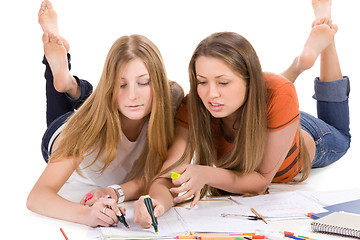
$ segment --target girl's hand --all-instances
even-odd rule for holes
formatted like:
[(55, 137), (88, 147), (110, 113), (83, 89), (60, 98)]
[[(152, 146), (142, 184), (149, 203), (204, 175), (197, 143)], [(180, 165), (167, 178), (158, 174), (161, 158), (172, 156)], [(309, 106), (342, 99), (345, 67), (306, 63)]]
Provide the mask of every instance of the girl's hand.
[(90, 207), (86, 217), (85, 216), (86, 222), (86, 224), (92, 227), (102, 226), (106, 227), (110, 226), (119, 222), (118, 217), (116, 217), (121, 215), (122, 212), (125, 217), (125, 208), (121, 207), (119, 208), (115, 199), (111, 199), (103, 197), (99, 199)]
[[(141, 196), (138, 200), (134, 202), (134, 222), (138, 224), (144, 228), (149, 228), (153, 225), (151, 225), (152, 221), (150, 214), (148, 212), (144, 202), (144, 196)], [(152, 201), (154, 209), (154, 215), (156, 218), (164, 214), (165, 210), (164, 206), (158, 201), (152, 197)]]
[(180, 187), (175, 187), (170, 189), (171, 192), (176, 194), (183, 193), (183, 195), (175, 197), (174, 200), (175, 203), (179, 203), (193, 196), (194, 198), (190, 206), (191, 208), (195, 206), (200, 199), (200, 191), (208, 181), (208, 173), (207, 175), (208, 166), (204, 166), (191, 164), (185, 164), (174, 170), (176, 172), (181, 174), (181, 177), (172, 181), (174, 185), (178, 185)]
[(108, 195), (117, 202), (118, 198), (118, 197), (113, 188), (108, 187), (106, 188), (93, 190), (85, 195), (80, 202), (80, 204), (90, 206), (90, 207), (97, 201), (101, 198), (103, 198), (107, 195)]

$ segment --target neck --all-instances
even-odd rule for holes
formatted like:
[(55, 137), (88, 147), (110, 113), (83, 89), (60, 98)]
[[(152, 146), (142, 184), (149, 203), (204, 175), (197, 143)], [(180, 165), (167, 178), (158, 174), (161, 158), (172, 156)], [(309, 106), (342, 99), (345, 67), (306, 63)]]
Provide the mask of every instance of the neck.
[(239, 122), (238, 113), (236, 112), (224, 118), (220, 119), (220, 121), (222, 132), (224, 136), (228, 141), (232, 142), (235, 138), (237, 132), (239, 128)]
[(141, 132), (142, 129), (145, 123), (148, 118), (146, 117), (143, 118), (138, 120), (133, 120), (122, 116), (121, 118), (121, 122), (122, 130), (127, 139), (132, 142), (136, 141)]

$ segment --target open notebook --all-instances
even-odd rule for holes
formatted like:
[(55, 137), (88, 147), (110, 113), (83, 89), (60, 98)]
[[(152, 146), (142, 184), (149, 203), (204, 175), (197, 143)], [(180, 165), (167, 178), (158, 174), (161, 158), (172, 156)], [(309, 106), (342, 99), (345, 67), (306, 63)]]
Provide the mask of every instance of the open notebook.
[(360, 238), (360, 215), (343, 212), (334, 212), (311, 223), (311, 229), (314, 231), (337, 234), (345, 236), (348, 236)]
[(243, 213), (247, 211), (251, 214), (250, 209), (241, 209), (244, 207), (237, 205), (226, 206), (209, 208), (199, 208), (189, 209), (181, 207), (175, 207), (171, 209), (162, 216), (158, 218), (159, 235), (155, 234), (153, 228), (144, 229), (133, 222), (133, 209), (127, 209), (127, 213), (126, 220), (129, 225), (129, 229), (126, 229), (120, 222), (117, 226), (109, 227), (101, 227), (101, 234), (104, 239), (158, 239), (172, 237), (179, 235), (187, 235), (191, 233), (212, 232), (232, 232), (237, 233), (245, 232), (270, 231), (268, 225), (261, 221), (253, 221), (242, 218), (234, 218), (222, 217), (221, 214), (238, 213)]

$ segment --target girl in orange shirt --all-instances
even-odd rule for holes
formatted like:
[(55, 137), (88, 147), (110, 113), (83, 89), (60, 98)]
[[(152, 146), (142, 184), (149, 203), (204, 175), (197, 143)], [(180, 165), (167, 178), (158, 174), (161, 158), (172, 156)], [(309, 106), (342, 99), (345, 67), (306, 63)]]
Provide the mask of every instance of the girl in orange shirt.
[[(296, 58), (291, 66), (279, 76), (263, 73), (256, 53), (249, 42), (239, 34), (226, 32), (216, 33), (203, 40), (196, 49), (189, 64), (190, 90), (186, 101), (178, 112), (176, 139), (168, 152), (168, 156), (163, 168), (162, 175), (153, 182), (150, 191), (155, 207), (155, 216), (159, 216), (175, 204), (193, 197), (191, 208), (207, 193), (211, 196), (226, 194), (264, 194), (271, 182), (302, 181), (307, 178), (312, 167), (323, 167), (335, 161), (345, 154), (350, 144), (348, 101), (349, 87), (349, 79), (342, 75), (335, 48), (334, 37), (338, 27), (332, 23), (330, 13), (331, 1), (312, 0), (316, 19), (313, 24), (311, 33), (300, 56)], [(318, 106), (318, 118), (299, 112), (297, 96), (293, 83), (299, 74), (312, 66), (319, 55), (321, 55), (321, 69), (320, 78), (315, 79), (315, 96)], [(141, 198), (135, 204), (135, 222), (145, 227), (149, 227), (150, 218)], [(171, 181), (169, 170), (181, 173), (181, 178)], [(293, 178), (301, 171), (300, 179)], [(195, 164), (190, 164), (192, 158)]]

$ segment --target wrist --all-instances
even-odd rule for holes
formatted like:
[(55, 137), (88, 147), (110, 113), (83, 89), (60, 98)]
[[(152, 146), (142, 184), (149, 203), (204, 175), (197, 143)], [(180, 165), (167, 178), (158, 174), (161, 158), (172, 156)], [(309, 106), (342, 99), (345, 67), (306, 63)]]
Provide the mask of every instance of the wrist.
[(108, 186), (108, 188), (112, 188), (114, 191), (117, 197), (117, 203), (121, 203), (124, 202), (125, 198), (125, 195), (123, 190), (121, 186), (116, 184)]
[(204, 185), (208, 185), (211, 186), (212, 184), (211, 180), (215, 180), (213, 176), (215, 176), (217, 175), (214, 175), (213, 170), (214, 172), (215, 167), (209, 166), (202, 166), (201, 164), (200, 168), (201, 167), (203, 171), (201, 172), (203, 172), (202, 177), (202, 179), (204, 183)]

